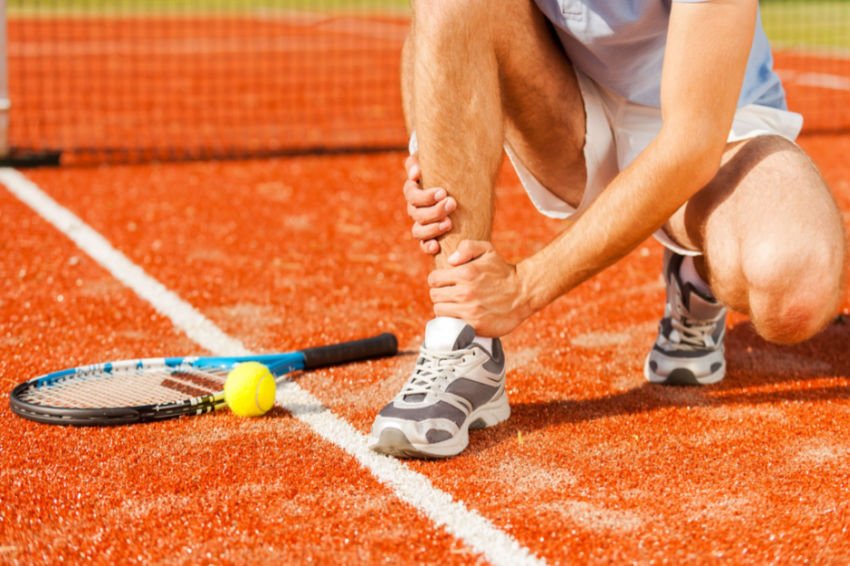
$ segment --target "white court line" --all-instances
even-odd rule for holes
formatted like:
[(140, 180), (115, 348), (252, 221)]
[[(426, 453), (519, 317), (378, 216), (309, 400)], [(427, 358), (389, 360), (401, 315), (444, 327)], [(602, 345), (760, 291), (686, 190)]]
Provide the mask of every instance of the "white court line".
[(777, 71), (781, 79), (784, 81), (798, 85), (844, 91), (850, 91), (850, 77), (843, 76), (825, 73), (805, 72), (801, 72), (783, 69)]
[(812, 58), (829, 61), (845, 61), (850, 60), (850, 49), (843, 47), (828, 47), (802, 46), (797, 44), (771, 41), (771, 44), (775, 47), (774, 53), (785, 55), (789, 55), (797, 57)]
[[(350, 454), (393, 492), (398, 498), (412, 506), (473, 550), (497, 565), (545, 564), (518, 541), (498, 528), (480, 514), (433, 485), (427, 477), (410, 469), (401, 461), (374, 453), (367, 448), (367, 437), (358, 432), (352, 425), (323, 406), (320, 400), (294, 382), (286, 380), (278, 391), (277, 402), (294, 416), (309, 425), (316, 434)], [(239, 340), (226, 334), (195, 308), (148, 274), (73, 213), (55, 201), (21, 173), (11, 168), (0, 168), (0, 181), (14, 195), (66, 236), (116, 278), (150, 304), (201, 347), (217, 355), (228, 356), (251, 354)]]

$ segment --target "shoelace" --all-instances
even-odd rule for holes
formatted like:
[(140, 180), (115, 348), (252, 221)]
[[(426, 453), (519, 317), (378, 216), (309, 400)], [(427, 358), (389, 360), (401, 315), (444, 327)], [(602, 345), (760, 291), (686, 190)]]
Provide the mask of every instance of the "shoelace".
[(706, 347), (712, 347), (716, 345), (713, 335), (717, 322), (724, 315), (722, 308), (714, 318), (706, 320), (696, 320), (687, 316), (687, 312), (682, 304), (678, 300), (675, 305), (674, 314), (670, 318), (675, 335), (668, 338), (682, 350), (691, 350), (702, 349)]
[(420, 361), (417, 365), (413, 374), (400, 393), (401, 396), (420, 394), (427, 394), (433, 391), (442, 389), (442, 385), (454, 376), (454, 366), (472, 351), (468, 349), (456, 350), (448, 352), (428, 350), (422, 346), (420, 353)]

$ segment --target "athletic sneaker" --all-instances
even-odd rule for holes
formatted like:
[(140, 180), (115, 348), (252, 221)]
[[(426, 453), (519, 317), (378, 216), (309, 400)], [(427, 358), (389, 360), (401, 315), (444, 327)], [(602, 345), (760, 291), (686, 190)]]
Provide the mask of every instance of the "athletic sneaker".
[(657, 340), (646, 361), (644, 372), (649, 382), (679, 385), (704, 385), (716, 383), (723, 379), (726, 369), (724, 346), (726, 308), (709, 294), (702, 293), (689, 283), (681, 281), (680, 270), (684, 256), (665, 250), (663, 272), (666, 284), (666, 302), (664, 318), (660, 322)]
[(505, 362), (500, 339), (486, 340), (476, 338), (473, 328), (458, 319), (440, 317), (429, 322), (426, 328), (425, 342), (411, 376), (398, 395), (381, 410), (373, 425), (369, 446), (374, 451), (399, 457), (439, 458), (457, 455), (468, 446), (468, 429), (489, 427), (504, 421), (511, 415), (505, 388)]

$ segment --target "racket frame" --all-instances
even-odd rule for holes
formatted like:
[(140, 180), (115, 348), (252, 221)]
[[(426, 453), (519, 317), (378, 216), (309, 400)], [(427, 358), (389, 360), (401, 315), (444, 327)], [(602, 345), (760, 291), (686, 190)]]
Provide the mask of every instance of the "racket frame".
[(393, 355), (397, 352), (397, 341), (394, 335), (386, 333), (371, 338), (285, 353), (218, 357), (191, 356), (124, 360), (89, 365), (57, 371), (33, 378), (15, 386), (10, 395), (10, 406), (13, 412), (20, 416), (40, 423), (82, 426), (106, 426), (165, 420), (181, 416), (199, 415), (217, 410), (225, 405), (224, 390), (204, 395), (167, 403), (120, 407), (88, 408), (47, 406), (26, 401), (20, 397), (31, 388), (50, 387), (63, 380), (87, 373), (112, 373), (116, 371), (150, 368), (169, 368), (176, 371), (181, 368), (214, 369), (228, 371), (240, 363), (253, 361), (265, 364), (277, 379), (292, 372), (378, 357)]

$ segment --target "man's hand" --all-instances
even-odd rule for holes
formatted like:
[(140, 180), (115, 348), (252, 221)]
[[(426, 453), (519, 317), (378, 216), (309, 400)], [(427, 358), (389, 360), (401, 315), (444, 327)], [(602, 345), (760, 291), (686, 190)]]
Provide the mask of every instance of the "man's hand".
[(428, 278), (435, 315), (462, 319), (473, 327), (479, 336), (498, 337), (509, 333), (533, 313), (525, 294), (523, 283), (515, 265), (508, 263), (497, 253), (489, 242), (464, 240), (448, 259), (451, 267), (433, 271)]
[(442, 188), (435, 188), (423, 189), (420, 184), (421, 172), (416, 155), (410, 155), (405, 162), (407, 178), (403, 188), (405, 198), (407, 202), (407, 212), (414, 222), (412, 229), (412, 236), (420, 241), (420, 247), (426, 253), (434, 255), (440, 252), (441, 248), (437, 238), (451, 230), (452, 224), (449, 215), (457, 209), (457, 202)]

